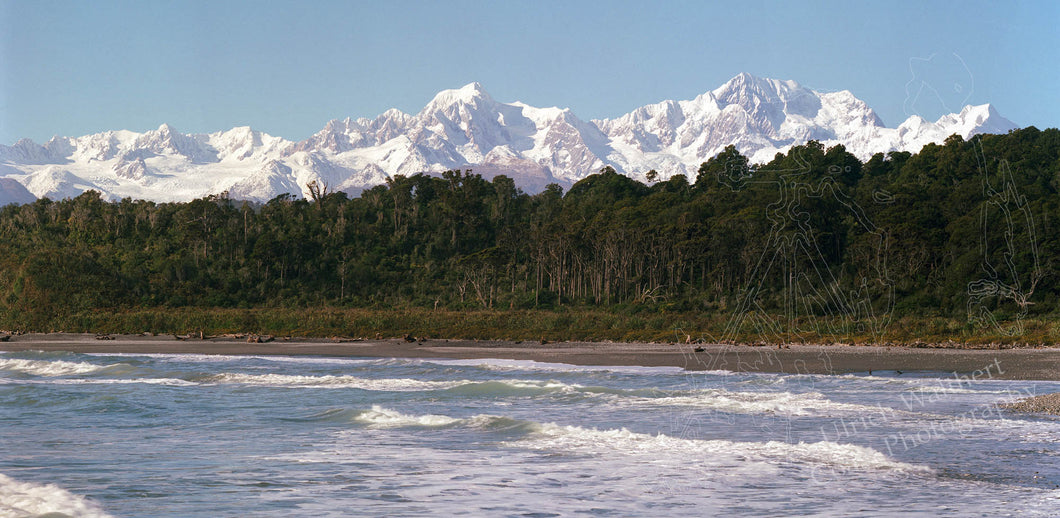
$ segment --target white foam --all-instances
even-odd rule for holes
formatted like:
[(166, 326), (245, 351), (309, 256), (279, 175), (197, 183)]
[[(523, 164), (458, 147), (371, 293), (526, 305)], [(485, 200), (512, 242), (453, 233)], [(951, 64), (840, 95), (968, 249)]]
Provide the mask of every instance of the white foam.
[(43, 485), (18, 481), (0, 473), (0, 517), (59, 516), (81, 518), (104, 518), (109, 517), (98, 504), (81, 496), (75, 495), (53, 484)]
[(688, 374), (685, 370), (679, 367), (608, 366), (577, 365), (561, 363), (538, 362), (531, 360), (519, 360), (487, 358), (483, 359), (454, 360), (444, 359), (430, 359), (430, 363), (449, 366), (463, 366), (474, 367), (494, 371), (544, 371), (567, 372), (606, 372), (644, 374)]
[(324, 365), (372, 365), (387, 364), (389, 360), (384, 359), (372, 358), (367, 359), (363, 358), (320, 357), (306, 356), (251, 356), (246, 358), (281, 363), (305, 364)]
[(366, 424), (370, 427), (375, 428), (427, 427), (437, 427), (450, 426), (465, 421), (460, 419), (454, 418), (448, 416), (428, 414), (424, 415), (408, 415), (373, 404), (371, 409), (358, 414), (354, 420)]
[(691, 458), (700, 458), (720, 455), (739, 459), (746, 458), (803, 463), (814, 463), (834, 465), (857, 469), (886, 469), (910, 472), (931, 472), (929, 467), (895, 461), (880, 452), (870, 448), (827, 441), (795, 444), (776, 441), (762, 442), (739, 442), (724, 440), (704, 440), (680, 438), (664, 435), (654, 435), (632, 432), (624, 428), (615, 430), (601, 430), (547, 423), (540, 425), (539, 431), (526, 439), (509, 443), (514, 446), (543, 450), (589, 453), (615, 453), (652, 456), (673, 455)]
[(71, 362), (59, 360), (52, 361), (46, 360), (35, 360), (0, 358), (0, 370), (15, 371), (38, 376), (62, 376), (93, 373), (108, 367), (82, 362)]
[(964, 388), (953, 386), (926, 386), (904, 391), (908, 393), (915, 393), (920, 397), (928, 396), (938, 394), (994, 394), (1003, 392), (988, 390), (976, 390), (968, 388)]
[(762, 442), (740, 442), (724, 440), (706, 440), (679, 438), (665, 435), (650, 435), (622, 429), (603, 430), (550, 423), (543, 424), (484, 414), (462, 419), (433, 414), (409, 415), (376, 405), (369, 410), (361, 412), (353, 419), (374, 428), (428, 427), (448, 427), (489, 428), (501, 424), (520, 427), (529, 432), (526, 438), (505, 443), (509, 446), (528, 449), (582, 453), (615, 453), (656, 457), (663, 455), (703, 459), (720, 457), (737, 461), (748, 459), (780, 462), (825, 464), (853, 469), (884, 469), (908, 472), (931, 473), (931, 468), (896, 461), (871, 448), (828, 441), (794, 444), (776, 441)]
[(282, 363), (333, 365), (368, 364), (379, 364), (388, 361), (376, 358), (367, 359), (358, 358), (300, 356), (260, 355), (223, 355), (184, 353), (86, 353), (87, 355), (105, 357), (123, 357), (148, 358), (171, 362), (202, 363), (217, 363), (250, 360), (258, 360)]
[(83, 378), (65, 379), (37, 380), (20, 380), (8, 378), (0, 378), (0, 384), (8, 384), (25, 385), (29, 384), (40, 385), (81, 385), (85, 384), (94, 385), (121, 384), (143, 384), (173, 386), (194, 386), (200, 384), (176, 378), (132, 378), (110, 379)]
[(193, 353), (85, 353), (86, 355), (104, 357), (120, 357), (149, 358), (170, 361), (197, 363), (210, 363), (236, 361), (247, 359), (250, 356), (201, 354)]
[(406, 391), (439, 390), (466, 384), (474, 383), (466, 380), (454, 381), (426, 381), (403, 378), (371, 379), (345, 375), (303, 376), (299, 375), (265, 374), (223, 373), (200, 380), (204, 382), (220, 384), (237, 384), (261, 386), (271, 386), (293, 388), (353, 388), (374, 391)]
[[(909, 386), (903, 391), (910, 392), (968, 394), (979, 394), (1004, 393), (1010, 390), (1011, 380), (992, 379), (988, 378), (973, 380), (962, 379), (950, 377), (915, 377), (907, 378), (866, 375), (844, 374), (835, 377), (841, 379), (876, 384)], [(1028, 380), (1021, 380), (1021, 383), (1042, 383)]]
[(815, 415), (834, 412), (877, 412), (879, 408), (862, 405), (831, 401), (818, 392), (797, 393), (783, 392), (734, 392), (721, 389), (706, 389), (695, 395), (648, 398), (639, 398), (621, 401), (625, 403), (657, 405), (688, 406), (707, 408), (736, 413), (766, 413), (796, 416)]
[(519, 428), (525, 430), (536, 429), (536, 423), (502, 416), (487, 414), (479, 414), (466, 418), (456, 418), (444, 415), (429, 414), (421, 415), (409, 415), (377, 405), (373, 405), (370, 410), (360, 411), (354, 416), (353, 421), (366, 425), (370, 428), (401, 428), (405, 427), (428, 428), (462, 427), (480, 430), (502, 428), (508, 429)]
[(537, 394), (554, 392), (569, 393), (592, 389), (576, 384), (569, 384), (552, 380), (494, 379), (496, 380), (466, 381), (452, 388), (462, 391), (481, 391), (483, 395), (500, 394), (507, 392), (524, 392)]

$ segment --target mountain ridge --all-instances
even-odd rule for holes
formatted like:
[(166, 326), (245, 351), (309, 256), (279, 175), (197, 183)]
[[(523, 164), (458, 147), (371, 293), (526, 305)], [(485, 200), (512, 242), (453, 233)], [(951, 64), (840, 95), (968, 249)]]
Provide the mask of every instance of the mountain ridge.
[(476, 167), (487, 178), (506, 173), (523, 189), (535, 193), (551, 182), (568, 186), (607, 165), (641, 181), (648, 170), (656, 170), (662, 180), (679, 173), (694, 177), (699, 165), (732, 143), (753, 162), (763, 163), (791, 147), (815, 139), (828, 146), (840, 144), (863, 160), (878, 152), (917, 151), (929, 142), (939, 143), (955, 132), (965, 138), (981, 133), (1003, 133), (1018, 127), (990, 105), (969, 106), (931, 122), (914, 115), (894, 128), (887, 128), (869, 105), (846, 90), (820, 93), (791, 80), (768, 79), (743, 73), (691, 100), (667, 100), (643, 106), (614, 119), (582, 120), (569, 108), (538, 108), (520, 102), (504, 103), (495, 100), (478, 82), (437, 93), (417, 114), (408, 114), (392, 108), (374, 118), (332, 119), (318, 132), (297, 143), (243, 126), (211, 133), (183, 134), (168, 124), (142, 133), (120, 130), (75, 137), (53, 137), (44, 146), (23, 138), (11, 146), (0, 145), (0, 178), (14, 179), (36, 197), (63, 198), (94, 188), (110, 199), (130, 198), (180, 202), (226, 191), (232, 198), (265, 201), (280, 194), (308, 195), (307, 185), (314, 181), (353, 194), (384, 182), (393, 175)]

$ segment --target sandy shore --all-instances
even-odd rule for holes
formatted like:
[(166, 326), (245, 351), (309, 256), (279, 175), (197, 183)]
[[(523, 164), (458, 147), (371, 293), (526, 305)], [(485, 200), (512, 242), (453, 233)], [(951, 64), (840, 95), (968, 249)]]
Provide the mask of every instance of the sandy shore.
[(98, 340), (92, 335), (64, 334), (27, 334), (12, 336), (0, 345), (0, 351), (42, 350), (93, 353), (187, 353), (241, 355), (293, 355), (469, 359), (496, 358), (585, 365), (670, 366), (691, 370), (716, 370), (813, 374), (841, 374), (873, 371), (894, 375), (917, 372), (933, 372), (943, 376), (962, 376), (978, 379), (1060, 380), (1060, 349), (961, 350), (894, 347), (796, 345), (784, 349), (738, 345), (670, 345), (666, 344), (565, 342), (544, 344), (533, 342), (434, 340), (418, 343), (401, 340), (375, 340), (344, 342), (324, 339), (279, 339), (266, 343), (247, 343), (245, 339), (219, 338), (177, 340), (172, 336), (116, 336), (111, 340)]

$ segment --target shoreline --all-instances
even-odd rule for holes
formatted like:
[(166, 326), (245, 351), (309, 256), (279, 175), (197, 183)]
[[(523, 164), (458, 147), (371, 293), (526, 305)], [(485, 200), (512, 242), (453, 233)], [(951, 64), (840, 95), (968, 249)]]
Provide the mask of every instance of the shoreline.
[(1060, 381), (1060, 348), (958, 349), (896, 346), (792, 345), (783, 348), (759, 345), (698, 344), (694, 345), (609, 342), (556, 342), (541, 344), (534, 342), (454, 340), (434, 339), (421, 342), (408, 342), (402, 339), (348, 340), (302, 338), (278, 339), (262, 343), (251, 343), (236, 337), (188, 338), (179, 340), (172, 336), (114, 335), (112, 339), (98, 340), (94, 334), (16, 334), (0, 344), (0, 351), (65, 351), (78, 353), (268, 355), (464, 359), (509, 359), (591, 366), (618, 366), (675, 367), (691, 371), (716, 370), (775, 373), (836, 375), (877, 371), (893, 375), (935, 373), (942, 377), (963, 377), (967, 379), (994, 379)]

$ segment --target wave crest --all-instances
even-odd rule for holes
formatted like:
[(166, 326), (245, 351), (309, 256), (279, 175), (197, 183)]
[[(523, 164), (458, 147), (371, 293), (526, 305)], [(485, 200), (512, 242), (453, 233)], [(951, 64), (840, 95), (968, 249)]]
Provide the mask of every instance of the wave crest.
[(72, 362), (61, 360), (34, 360), (11, 358), (0, 358), (0, 371), (13, 371), (38, 376), (63, 376), (94, 373), (109, 367), (82, 362)]
[(224, 373), (196, 380), (204, 383), (227, 384), (234, 384), (296, 388), (353, 388), (374, 391), (408, 391), (439, 390), (446, 389), (473, 382), (467, 381), (427, 381), (403, 378), (393, 378), (375, 379), (344, 375), (304, 376), (299, 375), (265, 374)]
[(82, 518), (110, 518), (98, 504), (84, 497), (73, 494), (53, 484), (37, 484), (18, 481), (0, 473), (0, 516), (58, 516)]
[(735, 392), (722, 389), (707, 389), (695, 395), (648, 398), (639, 398), (634, 402), (658, 405), (687, 406), (704, 407), (727, 412), (740, 413), (767, 413), (794, 416), (815, 415), (830, 412), (873, 412), (879, 410), (875, 407), (831, 401), (822, 394), (815, 392), (798, 393), (784, 392)]
[(539, 431), (526, 439), (510, 443), (517, 446), (543, 450), (555, 450), (588, 453), (618, 453), (655, 456), (668, 454), (692, 458), (702, 458), (712, 456), (724, 456), (738, 458), (755, 458), (803, 463), (827, 464), (859, 469), (887, 469), (911, 472), (931, 472), (929, 467), (895, 461), (878, 451), (871, 448), (827, 441), (795, 444), (777, 441), (759, 442), (740, 442), (716, 439), (712, 440), (688, 439), (659, 434), (653, 435), (633, 432), (624, 428), (606, 430), (548, 423), (540, 425)]

